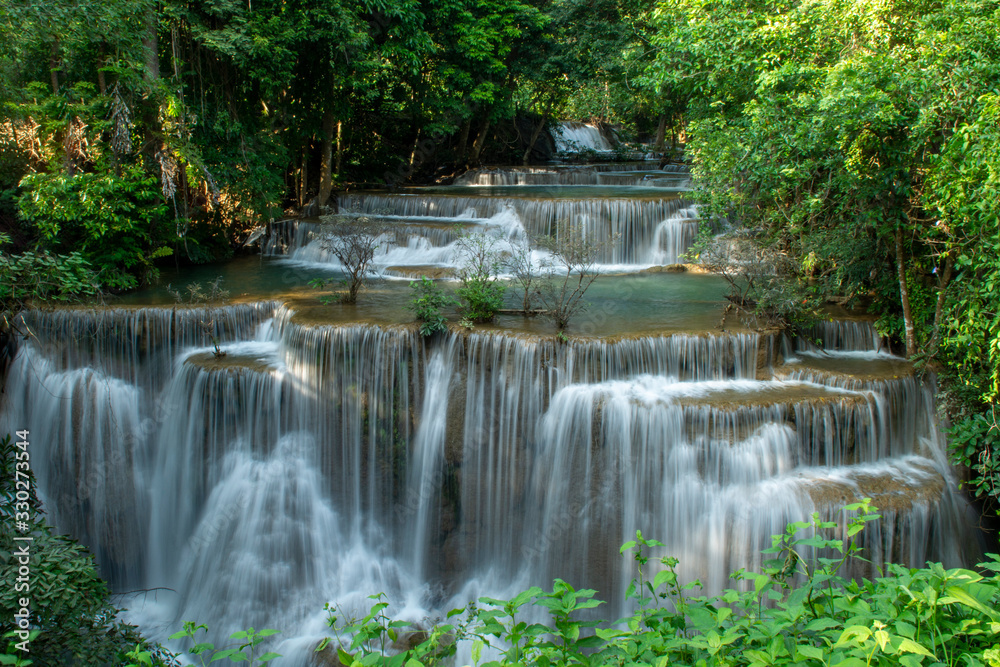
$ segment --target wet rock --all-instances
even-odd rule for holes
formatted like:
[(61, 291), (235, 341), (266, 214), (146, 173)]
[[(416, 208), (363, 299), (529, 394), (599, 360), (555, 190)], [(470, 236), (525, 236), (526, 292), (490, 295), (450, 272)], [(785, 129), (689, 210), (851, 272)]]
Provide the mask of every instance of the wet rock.
[(401, 628), (397, 629), (397, 636), (391, 645), (392, 649), (401, 652), (411, 650), (427, 640), (430, 636), (428, 630), (420, 623), (414, 623), (407, 629)]

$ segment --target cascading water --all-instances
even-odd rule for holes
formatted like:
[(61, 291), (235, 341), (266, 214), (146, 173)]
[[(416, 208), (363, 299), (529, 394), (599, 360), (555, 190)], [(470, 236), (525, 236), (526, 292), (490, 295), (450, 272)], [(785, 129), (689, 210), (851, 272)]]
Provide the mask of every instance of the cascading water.
[(597, 126), (589, 124), (572, 122), (563, 122), (556, 127), (553, 133), (556, 144), (557, 151), (563, 153), (576, 153), (587, 150), (601, 153), (610, 152), (615, 148), (612, 142), (608, 140)]
[[(685, 580), (699, 579), (710, 592), (729, 585), (732, 571), (757, 565), (771, 535), (814, 512), (841, 520), (840, 507), (867, 495), (885, 517), (861, 536), (871, 562), (943, 560), (950, 565), (969, 564), (977, 549), (933, 419), (933, 387), (916, 379), (909, 364), (887, 353), (868, 322), (828, 322), (794, 341), (743, 333), (637, 334), (613, 338), (557, 338), (496, 330), (453, 331), (425, 340), (410, 326), (297, 319), (294, 305), (265, 302), (214, 308), (60, 310), (28, 314), (34, 337), (24, 341), (7, 379), (0, 430), (31, 429), (34, 467), (51, 520), (89, 545), (115, 590), (170, 588), (129, 613), (155, 639), (163, 639), (188, 619), (207, 623), (219, 639), (244, 626), (279, 628), (280, 665), (304, 665), (325, 633), (323, 603), (364, 614), (371, 594), (384, 591), (397, 615), (416, 621), (464, 604), (478, 595), (503, 597), (558, 576), (614, 602), (613, 618), (626, 611), (622, 596), (633, 573), (617, 548), (638, 529), (667, 543)], [(609, 260), (675, 262), (697, 213), (676, 199), (603, 200), (394, 195), (364, 195), (352, 200), (360, 209), (397, 218), (396, 241), (413, 231), (441, 253), (456, 252), (445, 219), (496, 230), (506, 239), (544, 228), (566, 210), (591, 220), (594, 229), (625, 230)], [(299, 222), (272, 235), (272, 247), (303, 263), (328, 263), (309, 223)], [(397, 242), (380, 250), (387, 257), (404, 249)]]
[(653, 240), (644, 259), (653, 264), (667, 265), (679, 262), (684, 254), (690, 248), (698, 234), (699, 220), (696, 207), (692, 206), (680, 209), (657, 225), (654, 234)]
[(642, 181), (660, 179), (684, 183), (689, 182), (690, 178), (686, 165), (669, 164), (660, 169), (654, 169), (649, 162), (634, 163), (592, 164), (583, 166), (553, 165), (542, 167), (521, 167), (485, 168), (469, 170), (455, 180), (455, 186), (509, 186), (532, 185), (651, 185)]
[[(373, 269), (385, 276), (414, 277), (413, 267), (453, 270), (461, 265), (463, 256), (458, 241), (464, 233), (495, 233), (509, 243), (560, 235), (566, 222), (579, 227), (584, 237), (599, 246), (599, 271), (636, 271), (656, 265), (677, 263), (696, 238), (699, 223), (694, 207), (680, 196), (690, 187), (686, 171), (650, 170), (649, 165), (625, 163), (609, 171), (598, 165), (573, 167), (489, 169), (466, 173), (455, 186), (391, 193), (365, 193), (342, 196), (337, 205), (345, 214), (377, 217), (392, 223), (395, 230), (380, 243)], [(317, 222), (288, 220), (275, 225), (263, 248), (266, 255), (284, 257), (303, 264), (339, 268), (339, 263), (321, 244), (322, 226)], [(541, 273), (551, 264), (547, 252), (536, 249), (534, 262)]]

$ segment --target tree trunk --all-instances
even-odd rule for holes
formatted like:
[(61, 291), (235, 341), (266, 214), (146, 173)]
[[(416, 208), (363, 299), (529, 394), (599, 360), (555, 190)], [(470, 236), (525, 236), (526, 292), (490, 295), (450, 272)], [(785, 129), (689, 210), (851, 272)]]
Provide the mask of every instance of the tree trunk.
[(160, 78), (158, 47), (158, 18), (155, 9), (149, 9), (146, 14), (145, 18), (146, 26), (145, 34), (142, 40), (145, 64), (145, 79), (150, 82), (154, 82)]
[(319, 191), (316, 202), (317, 206), (321, 209), (327, 204), (332, 190), (332, 175), (334, 134), (336, 122), (333, 111), (328, 109), (323, 115), (322, 126), (321, 169)]
[(947, 288), (950, 282), (954, 264), (954, 252), (949, 252), (945, 260), (945, 266), (939, 284), (939, 290), (935, 308), (934, 324), (932, 337), (927, 347), (927, 352), (928, 356), (933, 357), (937, 355), (937, 348), (940, 342), (941, 323), (947, 292)]
[(53, 94), (57, 95), (59, 91), (59, 79), (58, 75), (59, 59), (59, 39), (55, 37), (50, 49), (50, 60), (49, 64), (50, 72), (50, 80)]
[(546, 123), (553, 104), (553, 100), (551, 97), (542, 115), (531, 136), (524, 154), (523, 157), (523, 165), (528, 167), (530, 155)]
[(904, 320), (906, 352), (907, 358), (915, 355), (917, 350), (915, 328), (906, 277), (906, 270), (903, 252), (903, 233), (902, 224), (897, 224), (895, 232), (895, 250), (901, 302)]
[(480, 155), (486, 140), (487, 135), (491, 125), (491, 121), (487, 118), (484, 123), (482, 128), (473, 145), (469, 160), (470, 165), (475, 165), (479, 163)]
[(654, 152), (663, 152), (664, 148), (665, 135), (667, 122), (667, 115), (663, 114), (660, 118), (653, 148)]
[(336, 154), (334, 170), (334, 174), (340, 175), (343, 155), (342, 134), (342, 121), (338, 121), (336, 127)]
[(103, 42), (99, 45), (99, 51), (97, 75), (100, 94), (105, 95), (107, 90), (105, 75), (105, 73), (103, 69), (106, 63), (105, 46)]
[(302, 148), (301, 165), (297, 181), (298, 199), (298, 205), (300, 210), (305, 203), (307, 183), (307, 159), (308, 151), (306, 146)]
[(471, 119), (467, 119), (463, 124), (460, 133), (458, 146), (456, 152), (456, 162), (460, 163), (465, 159), (468, 145), (468, 140), (471, 130)]
[[(182, 158), (177, 156), (179, 186), (178, 190), (180, 197), (179, 217), (186, 220), (190, 217), (190, 209), (189, 205), (190, 197), (190, 191), (185, 164)], [(153, 226), (151, 223), (150, 236), (154, 234)]]
[(411, 152), (411, 155), (409, 161), (409, 165), (411, 173), (412, 173), (421, 136), (422, 132), (422, 128), (418, 128), (416, 134)]
[[(144, 79), (152, 89), (160, 77), (158, 49), (158, 20), (156, 10), (151, 8), (145, 13), (145, 32), (142, 41), (144, 60)], [(157, 136), (160, 128), (157, 95), (150, 95), (149, 99), (143, 106), (142, 122), (144, 133), (142, 152), (152, 159), (163, 144)]]

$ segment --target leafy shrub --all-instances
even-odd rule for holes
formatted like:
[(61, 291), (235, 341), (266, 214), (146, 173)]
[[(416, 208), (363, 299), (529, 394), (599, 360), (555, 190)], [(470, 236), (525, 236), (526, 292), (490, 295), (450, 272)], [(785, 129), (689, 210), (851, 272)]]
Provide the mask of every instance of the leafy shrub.
[(503, 255), (499, 247), (501, 238), (498, 234), (488, 233), (474, 233), (462, 236), (457, 243), (464, 254), (464, 262), (458, 273), (463, 285), (456, 291), (461, 303), (461, 312), (465, 318), (475, 323), (491, 322), (503, 305), (506, 286), (498, 277), (503, 261)]
[(428, 336), (447, 329), (447, 321), (443, 313), (443, 309), (454, 303), (454, 299), (448, 295), (431, 280), (426, 276), (422, 276), (420, 281), (411, 282), (411, 287), (415, 290), (416, 294), (410, 303), (410, 308), (414, 313), (417, 320), (421, 322), (420, 331), (421, 335)]
[[(252, 628), (234, 633), (230, 638), (236, 640), (238, 648), (217, 649), (212, 643), (197, 640), (196, 636), (199, 630), (208, 630), (207, 626), (190, 621), (186, 621), (182, 630), (170, 636), (171, 641), (187, 637), (193, 645), (189, 652), (198, 658), (200, 667), (225, 659), (232, 663), (245, 663), (250, 667), (266, 664), (282, 655), (271, 651), (262, 652), (261, 645), (267, 637), (278, 634), (277, 630), (272, 629), (256, 630)], [(128, 655), (135, 663), (127, 665), (127, 667), (138, 667), (152, 664), (148, 655), (137, 648)]]
[(976, 497), (989, 499), (995, 510), (1000, 502), (1000, 446), (1000, 437), (995, 412), (975, 413), (955, 422), (949, 430), (949, 448), (952, 460), (955, 464), (967, 466), (973, 473), (968, 485)]
[[(651, 558), (650, 551), (664, 545), (639, 533), (620, 550), (633, 556), (637, 573), (626, 594), (637, 606), (631, 615), (613, 623), (582, 619), (579, 612), (600, 606), (593, 590), (577, 590), (558, 578), (550, 592), (534, 587), (508, 600), (485, 599), (448, 613), (448, 622), (423, 632), (423, 641), (387, 658), (387, 647), (406, 622), (390, 620), (382, 596), (365, 620), (342, 623), (332, 614), (329, 621), (343, 647), (337, 652), (342, 665), (438, 665), (454, 653), (453, 638), (471, 641), (474, 664), (486, 667), (509, 665), (717, 665), (759, 667), (766, 665), (844, 666), (997, 665), (1000, 616), (1000, 556), (982, 565), (985, 575), (961, 568), (947, 570), (937, 563), (918, 570), (890, 564), (885, 574), (870, 580), (852, 581), (840, 573), (860, 552), (853, 539), (867, 523), (879, 518), (867, 500), (844, 508), (854, 516), (842, 527), (813, 515), (812, 522), (795, 522), (783, 534), (774, 536), (761, 573), (739, 571), (732, 576), (740, 585), (715, 596), (697, 596), (698, 582), (680, 583), (674, 557)], [(532, 605), (548, 610), (548, 622), (530, 622)], [(486, 648), (500, 656), (499, 661), (479, 662)]]
[(30, 174), (21, 181), (23, 192), (18, 201), (21, 217), (33, 223), (46, 247), (56, 252), (77, 251), (94, 266), (101, 284), (115, 290), (131, 289), (156, 275), (150, 259), (172, 253), (164, 244), (168, 237), (167, 209), (155, 177), (144, 174), (139, 166), (123, 167), (119, 176), (111, 172), (68, 175), (64, 173), (44, 173)]
[(503, 307), (505, 290), (506, 286), (502, 283), (486, 279), (473, 278), (466, 281), (455, 291), (462, 302), (461, 310), (465, 318), (474, 323), (490, 322), (495, 318), (498, 311)]
[[(43, 252), (25, 252), (18, 255), (9, 255), (0, 249), (0, 320), (0, 331), (6, 330), (10, 325), (11, 319), (31, 300), (68, 301), (96, 294), (98, 290), (96, 278), (88, 262), (77, 251), (66, 255), (54, 255)], [(0, 233), (0, 248), (9, 243), (9, 236)]]
[(702, 237), (697, 244), (700, 263), (723, 278), (729, 284), (728, 303), (720, 324), (724, 325), (729, 312), (735, 310), (749, 317), (750, 323), (760, 329), (802, 327), (815, 320), (815, 311), (821, 305), (797, 277), (798, 268), (788, 256), (775, 250), (749, 230), (741, 229), (719, 237)]

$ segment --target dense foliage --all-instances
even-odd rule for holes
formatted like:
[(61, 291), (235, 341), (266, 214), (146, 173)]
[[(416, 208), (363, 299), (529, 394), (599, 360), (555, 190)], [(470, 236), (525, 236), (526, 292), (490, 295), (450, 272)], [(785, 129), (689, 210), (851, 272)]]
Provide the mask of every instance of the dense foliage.
[(347, 182), (397, 184), (434, 178), (486, 159), (516, 163), (530, 160), (546, 122), (567, 115), (633, 122), (656, 104), (647, 96), (627, 104), (623, 84), (640, 66), (622, 55), (648, 25), (640, 20), (650, 1), (625, 6), (612, 1), (452, 0), (290, 2), (209, 2), (129, 0), (113, 3), (0, 1), (0, 231), (13, 239), (13, 252), (81, 253), (106, 289), (129, 289), (155, 276), (154, 259), (172, 255), (175, 262), (205, 262), (233, 255), (258, 227), (290, 207), (320, 213), (333, 191)]
[(855, 0), (662, 0), (650, 14), (656, 55), (643, 80), (661, 95), (685, 101), (687, 147), (707, 210), (734, 223), (786, 267), (787, 284), (808, 303), (811, 296), (865, 305), (879, 317), (879, 326), (908, 356), (944, 371), (957, 460), (976, 469), (976, 485), (986, 495), (997, 497), (998, 426), (992, 412), (1000, 394), (1000, 315), (996, 308), (1000, 276), (997, 271), (1000, 156), (997, 149), (1000, 78), (1000, 3), (990, 0), (928, 2), (900, 0), (872, 3)]
[(996, 643), (1000, 627), (1000, 564), (995, 557), (983, 566), (985, 574), (933, 564), (919, 570), (890, 565), (886, 572), (862, 582), (843, 577), (843, 570), (862, 555), (852, 541), (868, 522), (879, 518), (866, 501), (849, 507), (846, 523), (814, 520), (790, 525), (784, 534), (775, 536), (762, 572), (735, 572), (736, 587), (713, 597), (699, 595), (697, 582), (682, 585), (676, 574), (676, 559), (651, 555), (661, 544), (640, 534), (622, 547), (622, 553), (634, 559), (636, 576), (627, 593), (636, 610), (617, 622), (597, 621), (591, 611), (603, 604), (592, 590), (578, 590), (558, 578), (549, 592), (535, 586), (509, 600), (481, 598), (466, 609), (452, 610), (446, 622), (414, 633), (409, 623), (390, 619), (387, 602), (380, 595), (366, 618), (345, 619), (332, 609), (329, 621), (336, 635), (316, 648), (321, 653), (335, 648), (341, 665), (447, 665), (459, 639), (471, 643), (473, 664), (489, 667), (508, 665), (803, 665), (857, 667), (869, 665), (959, 665), (995, 667), (1000, 661)]

